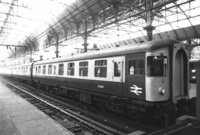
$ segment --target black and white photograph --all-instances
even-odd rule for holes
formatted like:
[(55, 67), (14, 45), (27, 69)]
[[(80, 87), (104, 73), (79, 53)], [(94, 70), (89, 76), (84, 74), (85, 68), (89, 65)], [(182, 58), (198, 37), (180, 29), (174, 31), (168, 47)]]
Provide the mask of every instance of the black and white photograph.
[(0, 0), (0, 135), (200, 135), (200, 0), (194, 0)]

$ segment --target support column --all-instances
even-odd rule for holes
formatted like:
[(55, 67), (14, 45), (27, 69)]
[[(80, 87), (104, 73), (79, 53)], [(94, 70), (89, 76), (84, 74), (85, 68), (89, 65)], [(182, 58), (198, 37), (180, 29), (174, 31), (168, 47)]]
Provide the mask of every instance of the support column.
[(60, 57), (59, 56), (59, 37), (56, 33), (55, 39), (56, 37), (56, 52), (55, 50), (56, 58)]
[(147, 31), (147, 37), (148, 41), (152, 41), (153, 33), (153, 29), (154, 31), (155, 27), (151, 25), (147, 26), (143, 28)]
[(147, 26), (143, 28), (147, 31), (147, 39), (148, 41), (152, 41), (153, 34), (153, 30), (156, 28), (153, 26), (152, 25), (152, 21), (153, 23), (154, 16), (151, 8), (153, 7), (153, 1), (151, 0), (146, 0), (145, 2), (146, 16), (146, 22)]
[[(190, 47), (188, 48), (189, 50), (189, 59), (191, 59), (191, 52), (193, 48), (194, 47)], [(193, 46), (191, 44), (191, 40), (189, 39), (188, 38), (187, 43), (188, 45)]]
[(32, 51), (32, 47), (30, 47), (30, 62), (33, 62)]
[(84, 52), (87, 52), (87, 45), (88, 47), (87, 40), (88, 35), (87, 32), (87, 21), (85, 19), (85, 24), (84, 37), (84, 43), (83, 44), (84, 48)]
[(41, 54), (40, 56), (40, 60), (42, 60), (43, 56)]
[(196, 89), (196, 115), (198, 120), (200, 120), (200, 63), (199, 61), (199, 65), (198, 63), (199, 67), (198, 66), (197, 71), (196, 78), (197, 76), (196, 81), (197, 84)]

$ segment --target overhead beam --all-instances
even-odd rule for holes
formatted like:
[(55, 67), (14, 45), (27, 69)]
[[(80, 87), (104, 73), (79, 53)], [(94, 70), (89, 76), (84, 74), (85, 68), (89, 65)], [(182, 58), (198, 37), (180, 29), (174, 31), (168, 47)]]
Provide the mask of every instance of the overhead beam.
[(9, 8), (8, 14), (7, 14), (4, 22), (3, 23), (2, 27), (0, 31), (0, 36), (3, 31), (8, 21), (9, 15), (13, 9), (14, 0), (12, 0), (12, 2)]
[(28, 47), (26, 46), (16, 45), (6, 44), (0, 44), (0, 46), (15, 47)]

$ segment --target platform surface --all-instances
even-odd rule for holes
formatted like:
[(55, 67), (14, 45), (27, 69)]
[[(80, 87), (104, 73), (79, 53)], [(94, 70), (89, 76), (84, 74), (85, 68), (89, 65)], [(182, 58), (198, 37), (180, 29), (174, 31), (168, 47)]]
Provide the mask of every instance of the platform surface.
[(24, 99), (19, 96), (11, 90), (0, 80), (0, 135), (73, 135), (73, 134), (51, 118)]

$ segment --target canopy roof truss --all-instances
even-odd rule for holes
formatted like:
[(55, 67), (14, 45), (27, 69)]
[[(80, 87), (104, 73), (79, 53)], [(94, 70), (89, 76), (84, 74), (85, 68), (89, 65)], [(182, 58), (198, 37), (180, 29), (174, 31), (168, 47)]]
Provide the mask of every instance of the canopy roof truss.
[[(152, 23), (155, 27), (153, 39), (170, 38), (175, 38), (182, 41), (192, 41), (199, 38), (200, 34), (198, 29), (200, 17), (199, 13), (200, 7), (198, 0), (152, 0), (153, 5), (150, 9), (146, 7), (146, 0), (75, 0), (71, 3), (60, 0), (44, 0), (43, 4), (36, 0), (28, 0), (36, 3), (37, 5), (33, 6), (26, 3), (22, 0), (1, 0), (0, 5), (0, 10), (2, 6), (5, 10), (0, 12), (0, 37), (1, 44), (28, 46), (27, 48), (16, 49), (14, 55), (19, 54), (29, 54), (42, 48), (47, 48), (50, 46), (55, 45), (56, 38), (58, 38), (60, 46), (67, 46), (76, 44), (81, 45), (83, 44), (84, 35), (88, 34), (88, 41), (90, 45), (97, 44), (100, 49), (108, 48), (113, 46), (113, 41), (117, 44), (125, 43), (128, 44), (126, 40), (133, 39), (130, 43), (143, 41), (147, 40), (145, 28), (148, 24), (147, 12), (151, 9), (153, 14)], [(41, 13), (37, 7), (39, 5), (41, 7), (45, 7), (45, 2), (51, 5), (51, 6)], [(59, 11), (54, 9), (49, 11), (47, 10), (55, 6), (63, 9)], [(101, 42), (102, 40), (107, 42)]]

